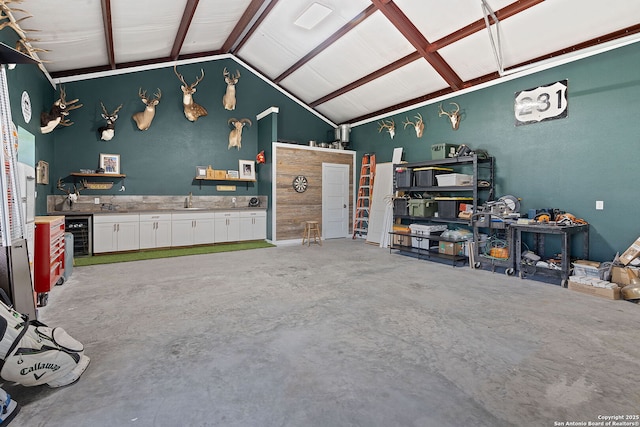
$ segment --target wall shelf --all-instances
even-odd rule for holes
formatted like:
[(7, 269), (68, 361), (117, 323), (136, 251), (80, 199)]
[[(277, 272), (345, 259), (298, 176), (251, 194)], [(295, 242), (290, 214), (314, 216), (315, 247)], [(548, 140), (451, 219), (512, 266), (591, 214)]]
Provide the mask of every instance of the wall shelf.
[(214, 181), (235, 182), (256, 182), (256, 179), (251, 179), (231, 178), (217, 179), (215, 178), (197, 177), (193, 178), (196, 180), (203, 181)]
[(127, 176), (124, 174), (102, 173), (70, 173), (70, 176), (79, 177), (95, 177), (114, 178), (124, 178)]

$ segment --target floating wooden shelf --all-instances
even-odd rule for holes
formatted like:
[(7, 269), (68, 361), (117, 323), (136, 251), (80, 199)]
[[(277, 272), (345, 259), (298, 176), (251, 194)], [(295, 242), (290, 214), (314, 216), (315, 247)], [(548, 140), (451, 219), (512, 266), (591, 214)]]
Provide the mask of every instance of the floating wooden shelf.
[(125, 178), (126, 176), (125, 174), (103, 173), (72, 173), (69, 175), (77, 177), (95, 177), (114, 178)]
[(201, 177), (196, 177), (193, 179), (204, 181), (215, 181), (236, 182), (256, 182), (256, 180), (254, 179), (228, 178), (220, 179)]

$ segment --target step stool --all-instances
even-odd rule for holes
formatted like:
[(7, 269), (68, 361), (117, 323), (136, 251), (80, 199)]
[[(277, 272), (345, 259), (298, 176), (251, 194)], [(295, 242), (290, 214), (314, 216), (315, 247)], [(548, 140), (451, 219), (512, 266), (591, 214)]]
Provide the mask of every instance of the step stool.
[(321, 246), (322, 245), (321, 238), (320, 230), (318, 221), (305, 221), (305, 227), (302, 241), (302, 245), (304, 245), (306, 240), (308, 247), (312, 242), (313, 238), (313, 243), (317, 243)]

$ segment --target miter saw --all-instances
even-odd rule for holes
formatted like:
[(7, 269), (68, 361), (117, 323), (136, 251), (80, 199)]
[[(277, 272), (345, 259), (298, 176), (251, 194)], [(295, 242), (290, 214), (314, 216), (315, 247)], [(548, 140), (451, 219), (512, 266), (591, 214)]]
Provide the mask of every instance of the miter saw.
[(520, 202), (518, 198), (514, 196), (510, 195), (506, 195), (499, 198), (498, 200), (485, 202), (484, 207), (484, 212), (503, 218), (519, 218), (520, 216), (519, 209), (520, 211)]

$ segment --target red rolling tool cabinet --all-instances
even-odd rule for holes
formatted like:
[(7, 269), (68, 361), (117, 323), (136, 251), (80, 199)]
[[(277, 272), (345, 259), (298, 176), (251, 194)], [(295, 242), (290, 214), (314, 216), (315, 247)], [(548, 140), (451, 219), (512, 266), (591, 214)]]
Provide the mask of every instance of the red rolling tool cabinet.
[(37, 294), (37, 301), (39, 306), (45, 306), (48, 301), (48, 292), (58, 283), (62, 284), (64, 271), (65, 251), (65, 216), (37, 216), (35, 219), (34, 260), (34, 289)]

